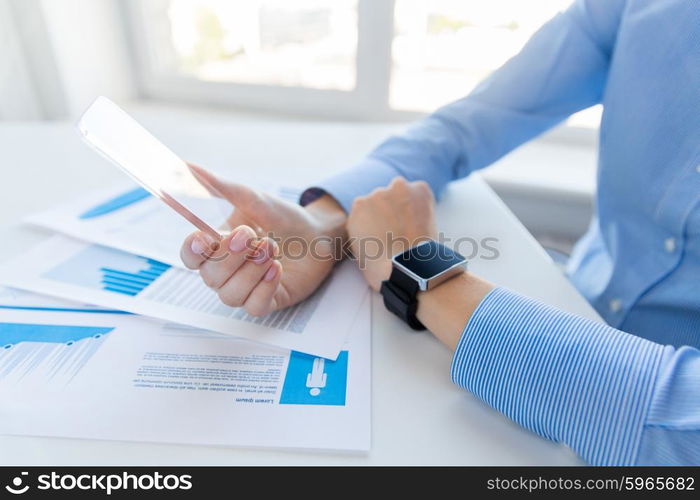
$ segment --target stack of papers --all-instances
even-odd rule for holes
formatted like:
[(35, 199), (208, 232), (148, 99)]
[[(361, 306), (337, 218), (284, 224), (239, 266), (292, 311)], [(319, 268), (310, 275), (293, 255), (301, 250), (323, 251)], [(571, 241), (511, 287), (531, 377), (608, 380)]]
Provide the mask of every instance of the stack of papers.
[[(0, 397), (5, 402), (0, 409), (0, 428), (5, 434), (34, 435), (255, 447), (259, 446), (364, 451), (370, 447), (370, 320), (368, 291), (359, 272), (349, 263), (339, 265), (320, 289), (303, 303), (259, 318), (220, 303), (216, 294), (203, 285), (197, 273), (182, 268), (177, 255), (182, 241), (194, 229), (169, 208), (143, 190), (128, 184), (96, 193), (29, 217), (27, 221), (59, 233), (0, 268), (0, 318)], [(294, 191), (275, 189), (278, 194), (288, 195)]]

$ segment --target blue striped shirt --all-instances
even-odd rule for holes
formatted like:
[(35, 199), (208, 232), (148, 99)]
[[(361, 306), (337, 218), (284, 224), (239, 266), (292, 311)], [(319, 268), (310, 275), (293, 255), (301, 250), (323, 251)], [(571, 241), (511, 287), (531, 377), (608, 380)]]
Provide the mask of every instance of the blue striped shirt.
[(428, 181), (438, 197), (447, 183), (487, 165), (581, 109), (602, 102), (604, 109), (600, 132), (597, 212), (589, 230), (577, 246), (568, 266), (571, 279), (609, 324), (603, 326), (498, 288), (484, 299), (465, 328), (452, 364), (453, 381), (524, 426), (548, 438), (568, 444), (591, 464), (700, 464), (700, 284), (700, 3), (696, 0), (577, 0), (568, 10), (555, 17), (533, 36), (523, 50), (463, 99), (445, 107), (380, 145), (361, 164), (318, 185), (349, 209), (353, 199), (389, 182), (396, 175)]

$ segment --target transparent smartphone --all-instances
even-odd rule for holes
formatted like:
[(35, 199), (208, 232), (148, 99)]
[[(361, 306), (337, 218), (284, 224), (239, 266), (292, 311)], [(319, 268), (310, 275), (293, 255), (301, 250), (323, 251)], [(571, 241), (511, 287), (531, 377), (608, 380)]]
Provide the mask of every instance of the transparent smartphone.
[(215, 198), (195, 176), (187, 164), (114, 103), (105, 97), (98, 97), (81, 117), (77, 125), (79, 132), (86, 143), (125, 172), (151, 193), (160, 199), (199, 229), (207, 233), (218, 240), (222, 238), (217, 229), (225, 225), (226, 218), (232, 207), (228, 204), (228, 211), (222, 209), (221, 200)]

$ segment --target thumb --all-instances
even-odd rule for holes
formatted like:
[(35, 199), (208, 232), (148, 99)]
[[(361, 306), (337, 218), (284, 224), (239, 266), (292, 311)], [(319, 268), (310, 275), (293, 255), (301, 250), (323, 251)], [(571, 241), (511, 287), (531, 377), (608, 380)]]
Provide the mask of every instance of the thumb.
[(252, 219), (257, 219), (264, 218), (268, 209), (267, 204), (262, 196), (256, 191), (242, 184), (235, 183), (222, 180), (210, 172), (196, 165), (188, 164), (188, 166), (197, 180), (213, 195), (225, 199)]

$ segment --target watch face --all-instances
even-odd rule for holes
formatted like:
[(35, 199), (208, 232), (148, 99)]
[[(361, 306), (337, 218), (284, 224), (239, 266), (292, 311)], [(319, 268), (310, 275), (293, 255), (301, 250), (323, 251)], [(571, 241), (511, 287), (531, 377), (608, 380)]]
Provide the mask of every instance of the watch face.
[(393, 260), (420, 278), (425, 279), (430, 279), (451, 268), (467, 261), (462, 255), (439, 243), (430, 240), (395, 256)]

